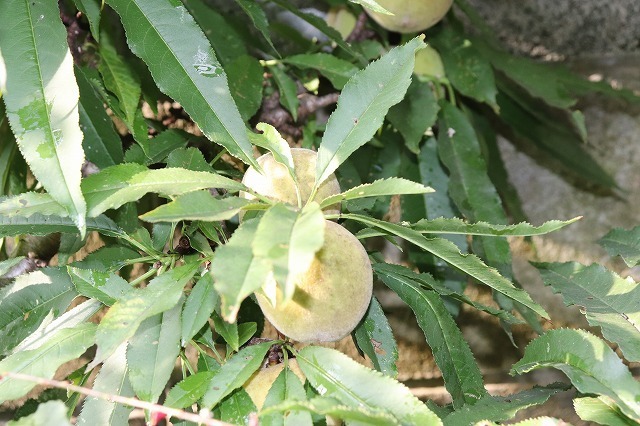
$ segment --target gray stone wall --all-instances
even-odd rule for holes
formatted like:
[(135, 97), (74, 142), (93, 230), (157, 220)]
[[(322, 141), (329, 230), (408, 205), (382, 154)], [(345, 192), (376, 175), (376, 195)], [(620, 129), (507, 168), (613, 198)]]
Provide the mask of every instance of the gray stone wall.
[(640, 0), (613, 0), (609, 1), (593, 0), (468, 0), (495, 30), (499, 37), (514, 51), (532, 54), (538, 56), (552, 54), (571, 57), (583, 55), (608, 55), (626, 52), (640, 52)]

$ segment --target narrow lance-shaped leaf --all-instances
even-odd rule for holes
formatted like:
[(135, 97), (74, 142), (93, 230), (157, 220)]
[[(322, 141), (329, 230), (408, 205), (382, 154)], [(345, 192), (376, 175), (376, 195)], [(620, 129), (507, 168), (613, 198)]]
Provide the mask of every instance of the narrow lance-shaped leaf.
[(254, 256), (251, 246), (259, 221), (254, 219), (243, 222), (234, 233), (227, 243), (217, 248), (210, 271), (214, 279), (214, 286), (221, 298), (221, 316), (229, 322), (234, 322), (242, 301), (263, 285), (269, 274), (270, 266), (267, 260)]
[(353, 332), (353, 336), (359, 349), (367, 355), (376, 369), (386, 375), (395, 378), (398, 374), (396, 363), (398, 359), (398, 348), (390, 326), (382, 308), (376, 298), (372, 297), (370, 305), (365, 316)]
[[(134, 393), (128, 379), (128, 369), (126, 357), (127, 344), (126, 343), (119, 346), (115, 352), (105, 361), (93, 384), (93, 389), (100, 392), (127, 397), (133, 397)], [(130, 413), (134, 408), (104, 399), (100, 399), (95, 397), (88, 397), (83, 404), (82, 410), (77, 421), (77, 426), (86, 426), (100, 424), (107, 425), (126, 424)]]
[(135, 72), (129, 62), (124, 60), (117, 51), (111, 36), (108, 32), (104, 31), (101, 34), (101, 40), (99, 47), (100, 60), (98, 69), (103, 79), (106, 88), (118, 98), (118, 105), (123, 115), (123, 119), (129, 128), (133, 129), (142, 91), (139, 77)]
[(96, 216), (109, 209), (118, 207), (130, 201), (136, 201), (149, 192), (154, 192), (164, 195), (178, 195), (201, 189), (214, 188), (222, 188), (234, 191), (246, 189), (242, 184), (226, 177), (212, 173), (191, 171), (182, 169), (173, 169), (169, 168), (152, 170), (138, 164), (123, 164), (105, 169), (84, 179), (82, 185), (83, 192), (87, 200), (89, 216)]
[(53, 338), (57, 332), (61, 330), (75, 327), (88, 321), (103, 305), (97, 300), (90, 299), (69, 310), (59, 317), (50, 322), (44, 321), (39, 328), (25, 339), (15, 348), (13, 352), (20, 352), (26, 350), (33, 350), (38, 348)]
[(170, 377), (180, 351), (180, 336), (182, 303), (178, 303), (171, 309), (162, 313), (146, 319), (142, 323), (129, 343), (127, 351), (127, 361), (129, 369), (129, 380), (137, 396), (143, 400), (156, 403), (162, 393)]
[(28, 426), (35, 425), (54, 424), (58, 426), (72, 426), (67, 416), (68, 407), (60, 400), (51, 400), (39, 404), (35, 412), (31, 414), (10, 422), (11, 426)]
[(192, 278), (198, 266), (197, 262), (181, 266), (167, 272), (152, 280), (146, 288), (133, 291), (123, 296), (122, 300), (113, 305), (101, 321), (96, 334), (96, 342), (98, 346), (96, 356), (89, 367), (93, 367), (108, 357), (117, 349), (120, 344), (133, 336), (141, 323), (148, 318), (172, 308), (179, 301), (184, 285)]
[[(0, 215), (0, 237), (24, 234), (35, 235), (45, 235), (58, 232), (71, 233), (77, 232), (77, 228), (71, 219), (67, 217), (49, 216), (44, 216), (40, 214), (34, 214), (27, 218), (21, 217), (7, 217)], [(88, 231), (97, 231), (104, 235), (115, 237), (122, 237), (124, 233), (113, 221), (105, 216), (101, 215), (95, 218), (89, 218), (86, 222)]]
[[(9, 372), (20, 373), (45, 378), (52, 378), (59, 366), (66, 362), (80, 357), (89, 346), (93, 345), (96, 326), (91, 323), (85, 323), (74, 327), (61, 330), (46, 343), (36, 349), (17, 352), (0, 361), (0, 373)], [(0, 403), (21, 397), (34, 387), (36, 383), (6, 377), (0, 380)]]
[(188, 11), (181, 3), (168, 0), (106, 0), (120, 16), (126, 31), (128, 43), (132, 51), (147, 64), (156, 83), (160, 90), (180, 103), (209, 139), (225, 147), (230, 154), (259, 169), (253, 158), (250, 144), (246, 134), (246, 128), (230, 92), (226, 75), (207, 39)]
[(388, 15), (393, 15), (393, 14), (378, 4), (376, 1), (372, 0), (348, 0), (353, 3), (362, 5), (362, 6), (375, 12), (376, 12)]
[(210, 382), (207, 390), (202, 398), (202, 406), (212, 408), (235, 389), (243, 385), (260, 366), (266, 353), (274, 342), (266, 342), (255, 345), (245, 347), (223, 365), (220, 368)]
[(330, 196), (321, 201), (320, 207), (323, 208), (339, 202), (344, 201), (367, 197), (377, 197), (391, 195), (420, 194), (433, 193), (433, 189), (409, 180), (401, 178), (389, 178), (373, 181), (375, 182), (360, 185), (338, 194)]
[(69, 277), (64, 270), (56, 268), (45, 268), (17, 278), (9, 294), (5, 295), (0, 302), (0, 354), (5, 354), (16, 346), (24, 339), (37, 329), (47, 316), (54, 318), (64, 313), (74, 298), (78, 295)]
[(295, 123), (297, 119), (299, 100), (297, 96), (297, 85), (295, 81), (287, 75), (287, 73), (277, 64), (269, 68), (279, 89), (280, 99), (280, 103), (289, 111)]
[(495, 396), (487, 395), (478, 401), (473, 405), (467, 405), (455, 411), (443, 419), (445, 426), (464, 425), (473, 425), (482, 420), (489, 420), (501, 422), (507, 421), (513, 418), (518, 411), (533, 406), (543, 404), (552, 396), (560, 392), (567, 390), (568, 386), (560, 384), (547, 387), (536, 387), (512, 395), (502, 396)]
[(578, 391), (584, 394), (604, 395), (612, 399), (620, 408), (624, 414), (636, 421), (640, 421), (640, 383), (634, 379), (628, 369), (608, 345), (601, 339), (583, 330), (557, 329), (548, 332), (534, 340), (526, 347), (524, 357), (512, 367), (510, 374), (523, 374), (539, 368), (552, 367), (560, 370), (566, 374)]
[[(301, 379), (289, 368), (283, 368), (266, 395), (262, 409), (287, 401), (305, 401), (307, 397)], [(283, 426), (312, 425), (312, 419), (308, 412), (292, 410), (285, 416), (280, 413), (272, 413), (261, 416), (261, 423), (265, 426)]]
[(356, 73), (345, 86), (339, 98), (337, 107), (330, 117), (319, 149), (316, 170), (316, 188), (327, 178), (357, 149), (370, 140), (381, 125), (390, 107), (401, 101), (410, 83), (415, 59), (415, 52), (425, 46), (421, 36), (414, 39), (402, 46), (394, 48), (380, 59), (372, 63), (366, 68)]
[(100, 42), (100, 36), (99, 32), (101, 16), (101, 0), (74, 0), (74, 2), (79, 11), (86, 16), (89, 22), (92, 37), (98, 42)]
[(240, 6), (250, 19), (255, 27), (261, 34), (265, 40), (277, 55), (279, 55), (271, 39), (268, 19), (263, 9), (262, 5), (250, 0), (235, 0), (238, 5)]
[(164, 402), (164, 405), (173, 408), (184, 408), (193, 404), (203, 396), (207, 389), (209, 383), (216, 373), (213, 371), (201, 371), (193, 375), (191, 375), (179, 382), (170, 389)]
[(411, 307), (431, 349), (439, 369), (441, 370), (447, 391), (451, 394), (454, 408), (459, 408), (464, 405), (473, 405), (483, 397), (487, 395), (480, 370), (467, 343), (451, 315), (447, 310), (440, 296), (435, 291), (421, 289), (421, 285), (408, 279), (399, 280), (387, 275), (379, 275), (385, 284), (395, 292), (406, 303)]
[(296, 286), (296, 278), (307, 271), (313, 261), (315, 253), (322, 247), (324, 240), (325, 219), (318, 203), (312, 202), (306, 206), (299, 212), (283, 204), (277, 204), (268, 210), (260, 220), (252, 245), (254, 256), (266, 259), (270, 262), (274, 277), (282, 293), (282, 301), (273, 294), (267, 295), (273, 303), (287, 303), (293, 296)]
[(462, 289), (458, 291), (454, 291), (441, 282), (434, 279), (430, 274), (424, 273), (417, 273), (407, 267), (383, 263), (377, 263), (373, 265), (375, 274), (388, 276), (392, 279), (417, 283), (424, 289), (428, 290), (432, 290), (443, 296), (465, 303), (476, 309), (480, 310), (497, 317), (508, 324), (519, 324), (524, 322), (509, 312), (504, 310), (483, 304), (472, 299), (465, 295)]
[(640, 264), (640, 225), (629, 230), (618, 228), (613, 229), (598, 241), (599, 244), (604, 247), (607, 252), (612, 256), (621, 256), (627, 265), (631, 268)]
[(213, 279), (210, 273), (201, 277), (193, 288), (184, 305), (182, 313), (181, 342), (183, 346), (206, 324), (209, 318), (219, 301), (219, 297), (213, 286)]
[(256, 407), (249, 394), (241, 387), (234, 390), (231, 394), (224, 398), (216, 408), (216, 413), (219, 413), (220, 420), (224, 422), (236, 425), (245, 424), (246, 419), (250, 418), (250, 414), (256, 412)]
[(458, 218), (438, 218), (431, 220), (427, 219), (423, 219), (415, 223), (411, 228), (421, 233), (430, 234), (453, 234), (470, 235), (493, 236), (507, 237), (508, 236), (528, 236), (541, 235), (556, 231), (583, 218), (580, 216), (566, 221), (553, 220), (546, 222), (539, 226), (535, 226), (525, 222), (513, 225), (498, 225), (485, 222), (480, 222), (470, 223)]
[[(288, 399), (274, 405), (264, 408), (261, 412), (261, 419), (270, 419), (274, 412), (286, 412), (307, 411), (322, 415), (331, 416), (347, 422), (347, 424), (359, 424), (371, 426), (394, 426), (402, 424), (386, 410), (368, 406), (358, 406), (348, 405), (334, 398), (316, 397), (309, 400), (298, 400)], [(268, 421), (264, 421), (265, 425), (269, 425)], [(295, 426), (299, 423), (293, 423)]]
[(255, 203), (255, 201), (237, 197), (219, 198), (215, 198), (207, 191), (196, 191), (178, 196), (176, 199), (149, 212), (139, 217), (143, 220), (150, 223), (162, 222), (177, 222), (183, 220), (218, 221), (229, 220), (239, 213), (243, 207)]
[(83, 144), (87, 160), (93, 163), (99, 168), (103, 168), (120, 163), (123, 159), (122, 142), (118, 134), (114, 129), (112, 121), (104, 107), (103, 102), (94, 89), (83, 69), (76, 67), (75, 70), (80, 95), (79, 112), (80, 126), (83, 132), (84, 136)]
[(407, 227), (382, 221), (364, 216), (352, 214), (345, 214), (341, 217), (354, 220), (379, 229), (400, 237), (431, 253), (509, 298), (514, 300), (526, 306), (541, 316), (548, 319), (548, 315), (544, 309), (532, 300), (528, 293), (521, 289), (517, 288), (508, 280), (502, 276), (494, 269), (487, 266), (477, 257), (473, 255), (463, 255), (455, 244), (447, 240), (436, 238), (426, 238), (419, 233)]
[(331, 54), (325, 53), (316, 53), (312, 54), (303, 54), (291, 56), (284, 59), (283, 62), (304, 69), (310, 68), (314, 69), (327, 78), (336, 89), (341, 90), (352, 76), (358, 71), (358, 67), (347, 61), (339, 58)]
[[(426, 405), (413, 396), (408, 388), (391, 378), (357, 363), (347, 356), (333, 349), (313, 346), (307, 346), (298, 352), (296, 359), (310, 384), (323, 396), (334, 398), (349, 406), (376, 409), (382, 409), (390, 413), (404, 425), (440, 425), (441, 421)], [(379, 391), (384, 388), (384, 392)]]
[(8, 117), (19, 147), (33, 174), (55, 200), (62, 205), (84, 236), (86, 205), (80, 190), (81, 168), (84, 161), (84, 153), (82, 147), (82, 133), (79, 126), (78, 105), (79, 93), (73, 71), (73, 59), (67, 45), (65, 28), (59, 18), (60, 10), (55, 2), (43, 1), (6, 0), (0, 3), (0, 48), (6, 69), (6, 87), (2, 89)]
[(622, 413), (617, 405), (610, 398), (603, 396), (598, 397), (583, 397), (574, 399), (574, 408), (579, 417), (586, 422), (593, 422), (597, 424), (611, 426), (636, 426), (637, 422), (629, 418)]
[(630, 361), (640, 362), (640, 291), (640, 285), (629, 279), (624, 279), (600, 265), (595, 264), (587, 266), (571, 262), (562, 264), (540, 263), (534, 264), (538, 269), (545, 284), (551, 286), (554, 292), (561, 294), (566, 305), (575, 305), (580, 306), (590, 325), (601, 327), (603, 335), (606, 339), (619, 345), (626, 359)]

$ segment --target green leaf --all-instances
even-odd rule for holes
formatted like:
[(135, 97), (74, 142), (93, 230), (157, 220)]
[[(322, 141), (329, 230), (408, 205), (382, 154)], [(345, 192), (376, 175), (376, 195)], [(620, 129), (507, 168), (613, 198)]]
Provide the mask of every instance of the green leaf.
[[(271, 386), (264, 401), (263, 410), (272, 406), (276, 406), (286, 401), (306, 401), (306, 394), (303, 385), (297, 375), (289, 368), (284, 368), (280, 373)], [(274, 412), (261, 416), (261, 423), (265, 426), (282, 426), (313, 425), (309, 412), (295, 410), (288, 412), (285, 417), (283, 414)]]
[(112, 306), (116, 301), (120, 300), (127, 294), (134, 290), (128, 283), (128, 282), (119, 276), (113, 273), (104, 272), (100, 270), (80, 269), (75, 267), (69, 266), (67, 270), (76, 289), (83, 296), (96, 299), (108, 306)]
[(391, 378), (357, 363), (347, 356), (335, 350), (322, 347), (308, 346), (299, 351), (296, 358), (300, 367), (311, 384), (322, 396), (336, 399), (349, 406), (374, 410), (379, 409), (389, 411), (402, 425), (441, 425), (440, 419), (412, 394), (408, 388)]
[(211, 274), (205, 274), (198, 281), (187, 298), (182, 313), (181, 344), (185, 346), (207, 322), (219, 301), (219, 297), (213, 286), (213, 279)]
[(323, 208), (339, 202), (344, 201), (367, 197), (378, 197), (392, 195), (419, 194), (433, 193), (433, 189), (412, 181), (406, 179), (393, 177), (394, 178), (380, 179), (373, 182), (360, 185), (352, 188), (339, 194), (333, 195), (322, 200), (320, 207)]
[(179, 102), (200, 128), (207, 138), (225, 147), (230, 154), (259, 169), (253, 158), (250, 144), (246, 134), (246, 129), (229, 89), (226, 75), (207, 39), (188, 11), (182, 4), (167, 0), (108, 0), (107, 3), (114, 8), (121, 17), (131, 50), (146, 63), (159, 89), (165, 94)]
[[(440, 130), (438, 141), (438, 152), (443, 163), (449, 169), (451, 182), (449, 189), (450, 195), (462, 213), (472, 221), (487, 221), (500, 224), (506, 224), (506, 217), (499, 196), (487, 174), (487, 166), (482, 155), (476, 133), (464, 113), (448, 102), (442, 102)], [(490, 253), (486, 253), (489, 258)]]
[(53, 400), (42, 403), (40, 403), (34, 413), (24, 417), (21, 417), (17, 420), (9, 421), (6, 426), (39, 426), (49, 424), (54, 424), (60, 426), (72, 426), (67, 416), (67, 406), (61, 400)]
[(401, 280), (393, 278), (387, 275), (379, 275), (384, 283), (395, 292), (403, 301), (409, 305), (416, 316), (418, 324), (423, 331), (428, 344), (431, 348), (437, 365), (442, 373), (446, 389), (452, 396), (454, 408), (458, 408), (466, 404), (471, 405), (476, 403), (483, 397), (487, 395), (480, 370), (468, 345), (451, 315), (447, 310), (441, 298), (436, 292), (423, 289), (419, 283), (407, 279)]
[(269, 23), (266, 15), (263, 9), (263, 6), (250, 0), (235, 0), (236, 2), (248, 16), (255, 27), (261, 34), (265, 40), (275, 53), (279, 56), (270, 36), (271, 31), (269, 27)]
[(73, 71), (73, 59), (67, 45), (67, 33), (59, 17), (60, 12), (55, 2), (32, 2), (17, 0), (8, 0), (0, 3), (0, 49), (6, 69), (6, 86), (3, 95), (8, 117), (21, 152), (36, 178), (48, 192), (66, 211), (84, 236), (86, 205), (80, 190), (81, 170), (84, 158), (77, 106), (79, 94)]
[(402, 282), (406, 281), (412, 285), (417, 282), (423, 289), (432, 290), (443, 296), (444, 296), (469, 305), (476, 309), (483, 311), (497, 317), (501, 320), (509, 324), (518, 324), (523, 322), (507, 311), (482, 304), (471, 299), (462, 292), (457, 292), (449, 288), (445, 284), (435, 280), (431, 275), (424, 273), (419, 274), (408, 268), (402, 266), (383, 263), (377, 263), (373, 265), (374, 273), (380, 276), (384, 275), (390, 279)]
[(315, 254), (324, 244), (325, 218), (317, 203), (313, 202), (306, 205), (300, 212), (281, 203), (274, 205), (263, 215), (256, 230), (252, 245), (253, 253), (255, 257), (267, 260), (270, 264), (275, 280), (282, 292), (282, 300), (271, 300), (276, 303), (286, 303), (290, 301), (296, 288), (296, 279), (307, 271), (315, 258)]
[(629, 230), (618, 228), (613, 229), (598, 241), (599, 244), (604, 247), (610, 256), (621, 256), (630, 269), (640, 264), (640, 225)]
[(150, 165), (163, 162), (170, 153), (177, 149), (185, 147), (194, 136), (184, 131), (177, 129), (168, 129), (160, 133), (152, 139), (146, 139), (138, 141), (138, 145), (133, 145), (125, 154), (125, 162), (134, 162), (146, 165)]
[(38, 348), (50, 340), (58, 331), (78, 326), (88, 321), (103, 305), (98, 301), (90, 299), (70, 309), (51, 322), (48, 316), (38, 329), (22, 341), (13, 351), (15, 353), (26, 350), (33, 350)]
[(398, 236), (430, 253), (442, 259), (456, 268), (464, 272), (509, 298), (518, 302), (529, 308), (541, 316), (548, 319), (548, 315), (544, 309), (532, 300), (528, 293), (521, 289), (516, 287), (508, 280), (502, 276), (494, 269), (487, 266), (477, 257), (473, 255), (463, 255), (454, 243), (440, 238), (426, 238), (419, 233), (407, 227), (378, 220), (364, 216), (352, 214), (342, 214), (343, 218), (354, 220)]
[(302, 69), (315, 69), (322, 75), (327, 78), (336, 89), (342, 90), (350, 78), (358, 71), (358, 67), (347, 61), (330, 54), (324, 53), (315, 53), (311, 54), (302, 54), (296, 55), (283, 59), (284, 63), (292, 65)]
[[(122, 142), (118, 134), (115, 130), (111, 119), (104, 108), (102, 100), (90, 82), (88, 77), (81, 68), (75, 67), (75, 73), (79, 89), (80, 101), (78, 106), (80, 127), (84, 135), (83, 145), (87, 160), (93, 163), (99, 168), (104, 168), (123, 162)], [(84, 0), (89, 3), (95, 0)]]
[(300, 8), (295, 6), (289, 2), (284, 0), (272, 0), (274, 3), (290, 12), (308, 23), (317, 29), (329, 38), (333, 42), (351, 56), (360, 59), (361, 57), (348, 43), (344, 41), (340, 33), (329, 25), (327, 23), (324, 19), (311, 13), (305, 13)]
[(70, 266), (80, 269), (98, 270), (105, 271), (116, 271), (126, 265), (129, 260), (135, 259), (140, 257), (139, 252), (124, 246), (104, 246), (95, 251), (88, 254), (83, 260), (74, 262)]
[(89, 23), (92, 37), (98, 42), (100, 42), (100, 34), (99, 27), (100, 29), (101, 12), (101, 0), (74, 0), (75, 5), (82, 14), (86, 16)]
[(327, 178), (357, 149), (370, 140), (381, 125), (390, 107), (402, 100), (410, 83), (416, 51), (424, 47), (423, 37), (417, 37), (404, 45), (393, 49), (380, 59), (371, 63), (363, 70), (357, 72), (345, 86), (339, 98), (336, 110), (331, 114), (319, 148), (316, 172), (316, 188)]
[(202, 399), (202, 407), (212, 408), (235, 389), (243, 385), (260, 366), (264, 357), (271, 346), (273, 342), (265, 342), (259, 344), (245, 347), (220, 367), (211, 381)]
[[(25, 374), (45, 378), (52, 378), (59, 366), (66, 362), (80, 357), (94, 342), (95, 324), (85, 323), (75, 327), (63, 329), (58, 332), (48, 341), (36, 349), (18, 352), (7, 357), (0, 362), (0, 372), (9, 372)], [(10, 378), (0, 379), (0, 402), (20, 398), (36, 386), (37, 383)]]
[(640, 362), (640, 310), (638, 304), (640, 297), (640, 285), (630, 279), (624, 279), (600, 265), (595, 264), (587, 266), (572, 262), (563, 264), (543, 263), (535, 263), (545, 284), (552, 287), (554, 292), (562, 295), (564, 302), (567, 306), (574, 305), (580, 306), (590, 325), (601, 327), (602, 333), (606, 339), (619, 345), (626, 359), (630, 361)]
[[(575, 105), (577, 99), (567, 88), (562, 78), (569, 73), (561, 64), (550, 62), (543, 62), (511, 54), (494, 48), (480, 39), (474, 39), (474, 43), (485, 57), (489, 59), (494, 67), (526, 90), (530, 95), (542, 99), (546, 103), (555, 107), (565, 109)], [(579, 79), (581, 77), (574, 74), (573, 78)]]
[(83, 192), (87, 200), (89, 216), (96, 216), (109, 209), (117, 208), (130, 201), (136, 201), (149, 192), (155, 192), (165, 196), (178, 195), (202, 189), (213, 188), (222, 188), (235, 191), (246, 189), (242, 184), (220, 175), (210, 173), (168, 168), (152, 170), (138, 164), (122, 164), (105, 169), (84, 179), (82, 184)]
[(176, 408), (184, 408), (192, 405), (198, 401), (205, 393), (211, 380), (215, 376), (215, 371), (204, 371), (191, 375), (174, 385), (168, 393), (164, 403), (165, 406)]
[(534, 340), (526, 347), (524, 357), (512, 367), (510, 374), (523, 374), (539, 368), (552, 367), (560, 370), (565, 373), (579, 392), (586, 394), (595, 394), (609, 397), (618, 405), (624, 414), (636, 421), (640, 421), (640, 383), (635, 380), (628, 369), (604, 341), (583, 330), (557, 329), (548, 332)]
[(99, 54), (100, 58), (98, 69), (103, 79), (106, 89), (115, 95), (119, 102), (119, 106), (123, 114), (123, 118), (128, 127), (132, 130), (134, 123), (142, 91), (141, 86), (140, 79), (128, 61), (125, 61), (117, 51), (113, 40), (108, 32), (104, 31), (100, 34)]
[(249, 394), (241, 387), (235, 390), (221, 401), (217, 408), (219, 411), (221, 421), (233, 424), (245, 424), (251, 413), (255, 413), (257, 410)]
[(257, 59), (247, 55), (242, 55), (225, 65), (229, 81), (229, 87), (234, 100), (244, 121), (250, 120), (256, 113), (259, 109), (262, 103), (263, 82), (264, 76), (263, 67)]
[[(226, 67), (233, 61), (241, 56), (248, 55), (248, 53), (243, 36), (234, 25), (234, 22), (230, 20), (228, 15), (224, 17), (202, 0), (183, 0), (182, 2), (203, 30), (221, 62)], [(231, 75), (231, 70), (227, 69), (229, 75)]]
[(411, 228), (421, 233), (432, 234), (453, 234), (470, 235), (493, 236), (507, 237), (508, 236), (528, 236), (541, 235), (556, 231), (581, 219), (582, 215), (566, 221), (553, 220), (546, 222), (539, 226), (534, 226), (525, 222), (513, 225), (498, 225), (485, 222), (468, 223), (458, 218), (444, 218), (442, 217), (431, 220), (427, 219), (423, 219), (415, 223)]
[(230, 323), (225, 321), (217, 312), (214, 312), (212, 316), (215, 331), (222, 337), (229, 346), (231, 350), (237, 352), (240, 346), (239, 339), (238, 324), (235, 322)]
[[(127, 344), (122, 344), (117, 349), (104, 363), (99, 372), (93, 384), (93, 390), (109, 394), (127, 397), (133, 397), (134, 393), (127, 376), (129, 371), (126, 360), (126, 354)], [(104, 399), (100, 399), (95, 397), (87, 397), (84, 402), (80, 415), (77, 421), (77, 426), (102, 425), (112, 425), (127, 424), (129, 416), (133, 408)]]
[[(268, 419), (274, 412), (297, 411), (307, 411), (322, 415), (331, 416), (338, 419), (347, 421), (347, 424), (379, 426), (399, 425), (402, 424), (386, 410), (368, 406), (357, 406), (347, 405), (334, 398), (316, 397), (309, 400), (286, 400), (278, 404), (269, 407), (265, 407), (261, 413), (261, 419)], [(440, 423), (429, 423), (436, 425)], [(264, 421), (265, 425), (270, 424)]]
[(367, 355), (371, 361), (375, 369), (391, 377), (395, 378), (398, 373), (396, 363), (398, 359), (398, 350), (396, 342), (386, 317), (379, 303), (375, 297), (372, 297), (371, 303), (363, 319), (352, 333), (359, 349)]
[(37, 212), (43, 215), (67, 216), (68, 214), (65, 208), (53, 199), (50, 194), (44, 193), (28, 192), (0, 199), (0, 215), (9, 217), (16, 216), (29, 217)]
[(456, 32), (453, 26), (443, 26), (429, 41), (434, 45), (441, 56), (447, 77), (459, 92), (480, 102), (486, 103), (496, 111), (499, 109), (496, 99), (497, 91), (493, 70), (488, 60), (481, 55), (477, 47), (461, 33)]
[(129, 369), (129, 380), (136, 394), (140, 399), (154, 403), (157, 402), (171, 376), (178, 356), (180, 352), (180, 336), (182, 303), (178, 303), (172, 308), (162, 313), (146, 319), (140, 325), (134, 336), (130, 340), (127, 351), (127, 361)]
[(574, 399), (574, 408), (579, 417), (586, 422), (593, 422), (601, 425), (614, 426), (634, 426), (638, 423), (624, 415), (613, 401), (607, 397), (601, 396), (599, 397), (583, 397)]
[(73, 299), (78, 295), (66, 271), (56, 268), (44, 268), (30, 274), (19, 276), (0, 301), (0, 354), (6, 354), (39, 327), (45, 318), (49, 316), (56, 318), (66, 311)]
[[(0, 236), (11, 236), (23, 234), (36, 235), (45, 235), (58, 232), (72, 233), (78, 231), (71, 219), (54, 216), (44, 216), (40, 214), (33, 214), (29, 218), (19, 217), (8, 217), (0, 215)], [(90, 218), (86, 221), (87, 229), (91, 231), (97, 231), (104, 235), (118, 237), (124, 236), (124, 233), (112, 220), (105, 216), (101, 215), (95, 218)]]
[(536, 387), (512, 395), (504, 396), (495, 396), (487, 395), (478, 401), (473, 405), (466, 405), (444, 418), (443, 422), (445, 426), (466, 425), (470, 425), (483, 420), (488, 420), (500, 422), (511, 420), (516, 414), (520, 410), (533, 406), (543, 404), (552, 396), (567, 389), (566, 385), (559, 384), (546, 387)]
[(553, 158), (555, 162), (559, 162), (563, 168), (594, 184), (608, 189), (617, 187), (615, 180), (586, 150), (583, 137), (570, 127), (569, 118), (561, 116), (565, 111), (551, 108), (539, 100), (530, 96), (526, 93), (522, 93), (522, 89), (507, 81), (499, 81), (500, 92), (497, 98), (500, 109), (499, 119), (509, 128), (508, 137), (513, 140), (519, 140), (538, 148), (548, 158)]
[(217, 198), (211, 195), (209, 191), (194, 191), (177, 197), (172, 201), (140, 216), (142, 220), (153, 223), (160, 222), (176, 222), (185, 220), (218, 221), (229, 220), (238, 214), (245, 206), (256, 203), (255, 201), (237, 197)]
[(433, 91), (432, 84), (428, 82), (423, 82), (417, 79), (413, 79), (405, 97), (402, 101), (390, 109), (387, 118), (402, 135), (405, 141), (406, 146), (414, 153), (419, 153), (419, 145), (426, 131), (435, 124), (438, 112), (440, 108)]
[(179, 148), (172, 151), (167, 158), (167, 168), (180, 168), (194, 171), (209, 172), (213, 172), (212, 168), (205, 159), (204, 156), (200, 150), (194, 147), (187, 148)]
[(256, 290), (260, 288), (267, 279), (270, 269), (270, 263), (265, 259), (254, 256), (251, 247), (259, 222), (258, 220), (249, 220), (242, 223), (226, 244), (218, 247), (212, 260), (210, 272), (214, 279), (214, 286), (221, 298), (221, 316), (229, 322), (234, 322), (242, 301)]
[(297, 83), (290, 77), (286, 73), (279, 65), (275, 65), (269, 68), (279, 89), (280, 99), (280, 103), (289, 111), (295, 123), (297, 119), (299, 101), (297, 95)]
[(109, 356), (124, 342), (133, 336), (141, 323), (146, 319), (170, 309), (176, 305), (181, 297), (183, 288), (195, 273), (199, 265), (196, 263), (184, 265), (164, 273), (151, 281), (145, 289), (135, 289), (125, 295), (121, 300), (114, 304), (103, 318), (96, 333), (96, 342), (98, 346), (96, 356), (90, 367), (95, 366)]

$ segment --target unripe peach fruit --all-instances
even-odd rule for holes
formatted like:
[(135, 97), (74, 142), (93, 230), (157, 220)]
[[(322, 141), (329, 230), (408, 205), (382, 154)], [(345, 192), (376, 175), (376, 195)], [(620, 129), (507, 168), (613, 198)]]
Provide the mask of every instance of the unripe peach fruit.
[(378, 4), (395, 15), (389, 15), (365, 9), (372, 19), (385, 29), (396, 32), (405, 33), (412, 33), (429, 28), (441, 20), (450, 8), (454, 0), (376, 0)]

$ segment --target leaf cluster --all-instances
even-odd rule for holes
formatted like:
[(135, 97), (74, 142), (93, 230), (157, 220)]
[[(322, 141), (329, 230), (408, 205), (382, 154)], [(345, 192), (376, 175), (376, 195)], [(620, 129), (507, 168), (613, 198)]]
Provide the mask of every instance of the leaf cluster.
[[(125, 424), (134, 406), (142, 407), (151, 425), (159, 412), (191, 423), (194, 408), (209, 410), (215, 421), (237, 424), (250, 423), (312, 425), (336, 418), (351, 424), (449, 425), (504, 422), (522, 409), (540, 404), (567, 387), (550, 384), (501, 398), (488, 394), (481, 370), (455, 319), (462, 306), (497, 318), (509, 336), (513, 325), (527, 323), (537, 332), (549, 314), (513, 278), (508, 237), (525, 237), (553, 232), (579, 219), (553, 220), (537, 226), (527, 223), (497, 149), (496, 138), (501, 133), (559, 160), (570, 173), (612, 191), (616, 182), (583, 147), (586, 136), (576, 97), (595, 90), (637, 102), (632, 93), (581, 80), (566, 70), (506, 54), (465, 1), (459, 1), (443, 22), (423, 33), (398, 37), (367, 20), (362, 8), (386, 12), (376, 1), (324, 1), (321, 6), (353, 15), (355, 26), (346, 38), (323, 19), (286, 0), (226, 2), (226, 7), (204, 0), (3, 0), (0, 4), (0, 290), (0, 403), (23, 398), (39, 381), (65, 387), (51, 380), (59, 367), (73, 360), (79, 368), (66, 377), (76, 387), (48, 402), (43, 394), (17, 414), (15, 424), (65, 424), (78, 411), (77, 424)], [(274, 278), (286, 303), (293, 301), (297, 282), (322, 247), (326, 220), (337, 220), (367, 245), (379, 286), (385, 286), (411, 309), (440, 370), (451, 404), (419, 401), (397, 378), (398, 347), (383, 304), (374, 296), (364, 317), (351, 336), (370, 369), (334, 349), (313, 345), (302, 348), (282, 335), (274, 340), (262, 338), (265, 320), (253, 296)], [(512, 375), (551, 366), (564, 372), (578, 391), (575, 410), (584, 420), (613, 425), (640, 422), (640, 387), (621, 360), (602, 339), (582, 330), (551, 330), (530, 343)], [(640, 361), (638, 286), (599, 265), (536, 264), (544, 280), (570, 304), (582, 306), (588, 321), (631, 362)], [(293, 146), (314, 149), (318, 154), (311, 197), (292, 206), (256, 192), (239, 182), (248, 166), (260, 170), (255, 154), (269, 152), (294, 177)], [(286, 366), (272, 385), (260, 411), (243, 386), (263, 365), (283, 361)], [(601, 240), (605, 248), (634, 267), (640, 259), (637, 228), (630, 232), (615, 230)], [(445, 77), (415, 76), (415, 56), (427, 42), (434, 47), (444, 63)], [(405, 265), (390, 264), (369, 240), (396, 244), (404, 250)], [(312, 202), (319, 186), (335, 172), (343, 191)], [(475, 284), (493, 293), (496, 303), (491, 305), (470, 298), (464, 289)], [(287, 365), (294, 356), (306, 378), (303, 383)], [(462, 15), (480, 29), (472, 34), (462, 23)], [(339, 204), (342, 213), (327, 214), (322, 209)], [(521, 424), (541, 424), (553, 419), (532, 419)]]

